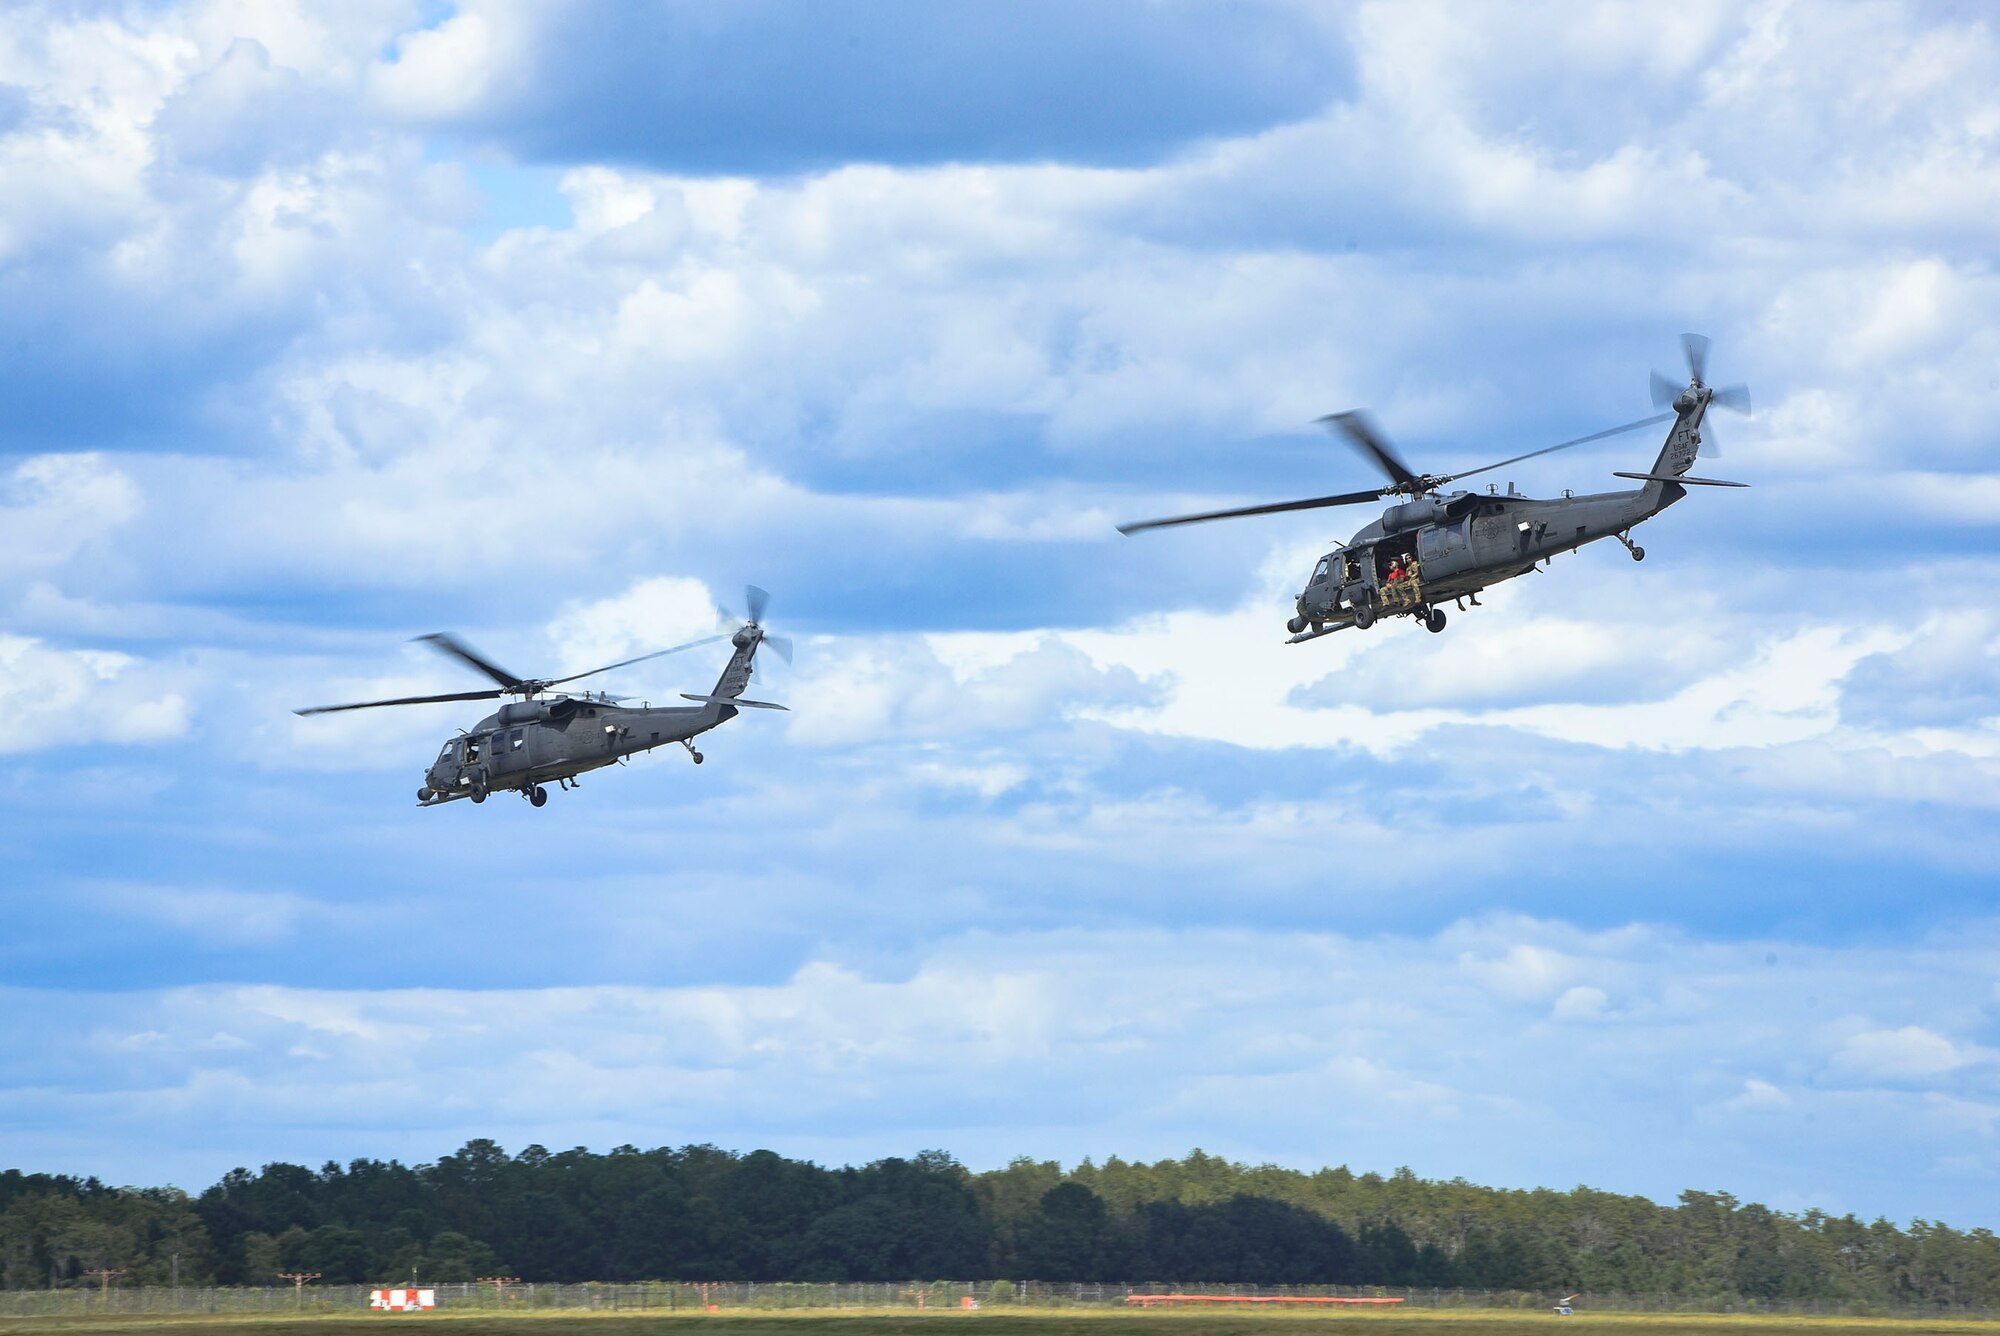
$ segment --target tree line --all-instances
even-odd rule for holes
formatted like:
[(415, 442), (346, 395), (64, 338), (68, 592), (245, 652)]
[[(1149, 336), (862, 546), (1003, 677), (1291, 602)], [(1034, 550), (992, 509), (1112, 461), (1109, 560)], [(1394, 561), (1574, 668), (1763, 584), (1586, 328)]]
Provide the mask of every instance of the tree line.
[(974, 1174), (940, 1151), (833, 1169), (760, 1150), (742, 1154), (711, 1147), (507, 1152), (485, 1139), (424, 1165), (375, 1160), (234, 1170), (195, 1196), (174, 1188), (112, 1188), (93, 1178), (0, 1171), (0, 1287), (43, 1288), (92, 1283), (92, 1269), (123, 1267), (122, 1284), (269, 1285), (284, 1271), (319, 1272), (327, 1283), (447, 1282), (503, 1273), (535, 1281), (707, 1280), (888, 1281), (919, 1279), (1147, 1280), (1616, 1292), (1958, 1306), (2000, 1303), (2000, 1242), (1990, 1230), (1776, 1211), (1720, 1193), (1687, 1191), (1672, 1205), (1589, 1189), (1522, 1191), (1329, 1167), (1315, 1172), (1239, 1164), (1196, 1151), (1179, 1160), (1061, 1164), (1021, 1158), (998, 1170)]

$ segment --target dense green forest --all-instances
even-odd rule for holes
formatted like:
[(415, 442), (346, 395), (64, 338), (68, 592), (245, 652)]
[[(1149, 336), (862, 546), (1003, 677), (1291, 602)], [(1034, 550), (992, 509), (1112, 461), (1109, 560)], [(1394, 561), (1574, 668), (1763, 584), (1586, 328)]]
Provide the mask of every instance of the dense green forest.
[(893, 1280), (926, 1279), (1144, 1280), (1453, 1287), (1990, 1305), (2000, 1300), (2000, 1242), (1990, 1230), (1777, 1212), (1718, 1193), (1686, 1191), (1674, 1206), (1594, 1190), (1516, 1191), (1335, 1168), (1311, 1172), (1238, 1164), (1196, 1152), (1179, 1161), (1061, 1165), (1025, 1159), (975, 1174), (938, 1151), (834, 1170), (760, 1151), (740, 1155), (708, 1146), (551, 1152), (534, 1145), (514, 1156), (481, 1139), (428, 1165), (369, 1160), (233, 1171), (195, 1197), (174, 1188), (110, 1188), (91, 1178), (0, 1172), (0, 1286), (22, 1288), (78, 1285), (92, 1267), (126, 1267), (128, 1283), (270, 1285), (279, 1271), (320, 1271), (328, 1282), (453, 1281), (502, 1272), (534, 1280)]

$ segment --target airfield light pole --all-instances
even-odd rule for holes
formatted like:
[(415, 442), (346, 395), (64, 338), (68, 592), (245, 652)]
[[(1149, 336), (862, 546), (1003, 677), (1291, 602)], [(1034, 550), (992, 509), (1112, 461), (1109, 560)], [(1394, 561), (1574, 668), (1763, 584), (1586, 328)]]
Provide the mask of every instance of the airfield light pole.
[(302, 1273), (276, 1273), (281, 1278), (291, 1280), (295, 1283), (295, 1305), (302, 1309), (302, 1302), (303, 1286), (309, 1282), (321, 1278), (322, 1273)]
[(496, 1302), (501, 1301), (505, 1286), (520, 1284), (521, 1278), (517, 1276), (488, 1276), (475, 1278), (480, 1283), (489, 1283), (493, 1285), (496, 1293)]
[(86, 1270), (85, 1274), (101, 1277), (101, 1297), (108, 1306), (108, 1297), (109, 1285), (114, 1277), (125, 1274), (125, 1268), (102, 1268)]

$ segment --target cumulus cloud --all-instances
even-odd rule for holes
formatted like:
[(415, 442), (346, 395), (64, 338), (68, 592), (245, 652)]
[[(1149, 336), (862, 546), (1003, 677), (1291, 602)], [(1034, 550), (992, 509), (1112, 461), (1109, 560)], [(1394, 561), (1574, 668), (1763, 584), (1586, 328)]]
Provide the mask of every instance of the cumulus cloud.
[[(230, 1154), (278, 1153), (333, 1120), (366, 1145), (436, 1154), (444, 1140), (476, 1132), (547, 1140), (556, 1127), (666, 1140), (718, 1125), (801, 1154), (888, 1154), (912, 1138), (940, 1138), (981, 1164), (1015, 1154), (1172, 1153), (1192, 1142), (1308, 1166), (1332, 1157), (1379, 1169), (1395, 1157), (1507, 1183), (1573, 1179), (1664, 1196), (1727, 1169), (1734, 1192), (1755, 1197), (1785, 1190), (1768, 1161), (1790, 1139), (1857, 1148), (1890, 1118), (1909, 1120), (1849, 1174), (1832, 1209), (1897, 1210), (1916, 1199), (1974, 1214), (2000, 1164), (1933, 1099), (1972, 1104), (1992, 1096), (1991, 1079), (1946, 1040), (1915, 1025), (1852, 1034), (1823, 1055), (1844, 1070), (1847, 1123), (1815, 1123), (1826, 1102), (1794, 1042), (1830, 984), (1893, 980), (1916, 1016), (1991, 966), (1985, 950), (1941, 941), (1897, 949), (1781, 947), (1788, 963), (1767, 965), (1765, 946), (1700, 942), (1639, 925), (1593, 934), (1559, 922), (1490, 918), (1411, 938), (1246, 932), (978, 933), (938, 941), (908, 970), (885, 973), (823, 957), (770, 984), (467, 990), (415, 987), (365, 991), (268, 986), (179, 988), (90, 1003), (65, 1017), (63, 993), (15, 992), (16, 1012), (54, 1022), (49, 1040), (92, 1053), (42, 1094), (91, 1126), (110, 1128), (150, 1116), (174, 1128), (205, 1121), (253, 1139)], [(1565, 991), (1556, 1020), (1596, 1020), (1551, 1030), (1543, 1020), (1548, 979), (1576, 970), (1611, 982), (1636, 1005), (1607, 1017), (1595, 988)], [(1491, 991), (1467, 961), (1493, 961), (1530, 986)], [(1639, 1166), (1625, 1149), (1656, 1130), (1661, 1154)], [(1972, 1158), (1954, 1191), (1936, 1170)]]
[(1967, 1049), (1924, 1027), (1912, 1025), (1893, 1030), (1866, 1030), (1849, 1036), (1832, 1056), (1829, 1064), (1837, 1071), (1855, 1077), (1893, 1083), (1934, 1080), (1974, 1063), (1992, 1061), (1993, 1053), (1977, 1049)]
[(975, 158), (1133, 161), (1154, 157), (1193, 137), (1248, 130), (1318, 107), (1342, 72), (1338, 40), (1311, 12), (1289, 4), (1257, 4), (1223, 19), (1197, 7), (1161, 4), (1139, 11), (1095, 0), (1080, 4), (1032, 0), (1004, 11), (944, 13), (908, 0), (834, 9), (777, 0), (728, 7), (688, 0), (641, 12), (610, 11), (583, 4), (525, 5), (478, 0), (431, 28), (403, 35), (372, 79), (377, 97), (400, 115), (496, 139), (529, 156), (652, 163), (698, 171), (784, 173), (856, 159), (904, 162)]
[(0, 741), (0, 752), (16, 753), (54, 746), (89, 747), (107, 743), (134, 744), (153, 743), (183, 735), (189, 726), (188, 700), (170, 684), (181, 674), (170, 672), (164, 685), (153, 667), (120, 653), (86, 649), (62, 650), (31, 638), (0, 634), (0, 706), (10, 723)]
[[(399, 1154), (435, 1154), (402, 1127), (562, 1140), (757, 1139), (836, 1156), (938, 1144), (1004, 1157), (998, 1126), (1045, 1132), (1044, 1153), (1216, 1149), (1318, 1162), (1335, 1108), (1358, 1158), (1530, 1183), (1623, 1165), (1628, 1121), (1700, 1158), (1674, 1179), (1780, 1190), (1829, 1164), (1884, 1163), (1858, 1205), (1923, 1210), (1991, 1185), (1990, 914), (2000, 753), (1990, 621), (1965, 601), (2000, 575), (1993, 561), (1995, 45), (1985, 25), (1898, 7), (1695, 6), (1665, 30), (1589, 2), (1524, 17), (1425, 3), (1205, 17), (1084, 7), (917, 64), (898, 58), (935, 20), (909, 7), (787, 26), (787, 43), (861, 39), (801, 81), (757, 79), (771, 7), (675, 5), (568, 42), (584, 10), (482, 3), (420, 16), (398, 0), (327, 8), (209, 1), (0, 18), (0, 506), (1, 693), (9, 710), (13, 976), (48, 986), (21, 1001), (143, 1069), (117, 1094), (56, 1050), (8, 1050), (12, 1106), (95, 1128), (78, 1157), (177, 1109), (178, 1144), (228, 1152), (258, 1117), (297, 1142), (330, 1120)], [(1397, 624), (1287, 649), (1280, 628), (1302, 575), (1365, 511), (1117, 539), (1118, 519), (1350, 488), (1371, 477), (1309, 421), (1367, 404), (1421, 469), (1468, 467), (1633, 417), (1683, 327), (1715, 335), (1717, 378), (1751, 381), (1758, 416), (1722, 425), (1723, 461), (1752, 491), (1691, 498), (1648, 528), (1643, 568), (1608, 546), (1498, 590), (1436, 638)], [(703, 634), (753, 580), (803, 652), (769, 691), (795, 711), (719, 733), (702, 770), (656, 755), (544, 809), (412, 810), (415, 771), (479, 705), (295, 720), (293, 706), (472, 686), (408, 636), (457, 629), (518, 672), (587, 667)], [(1589, 487), (1655, 447), (1637, 439), (1521, 466), (1527, 488)], [(547, 186), (535, 221), (483, 223), (481, 192), (511, 172)], [(606, 677), (607, 688), (666, 693), (709, 674), (699, 650)], [(1004, 1103), (971, 1112), (936, 1075), (956, 1052)], [(453, 1096), (427, 1113), (407, 1103), (418, 1063), (449, 1075)], [(719, 77), (610, 89), (696, 59)], [(66, 905), (93, 886), (113, 912), (81, 925)], [(1115, 36), (1139, 88), (1090, 56)], [(941, 77), (967, 97), (925, 118)]]

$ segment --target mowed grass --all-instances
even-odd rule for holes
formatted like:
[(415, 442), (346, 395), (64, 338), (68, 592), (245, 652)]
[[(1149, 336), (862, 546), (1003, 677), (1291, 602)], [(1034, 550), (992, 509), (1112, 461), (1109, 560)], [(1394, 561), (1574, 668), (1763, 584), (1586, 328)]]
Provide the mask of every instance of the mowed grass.
[(955, 1326), (977, 1328), (955, 1336), (1397, 1336), (1393, 1328), (1417, 1328), (1409, 1336), (1604, 1336), (1888, 1336), (1994, 1336), (1995, 1323), (1959, 1319), (1790, 1317), (1738, 1315), (1580, 1314), (1570, 1318), (1511, 1310), (1409, 1310), (1379, 1313), (1251, 1312), (1207, 1310), (979, 1312), (916, 1313), (900, 1309), (866, 1312), (586, 1313), (559, 1311), (534, 1314), (449, 1313), (337, 1315), (0, 1317), (0, 1336), (48, 1332), (74, 1336), (160, 1336), (239, 1328), (240, 1336), (379, 1336), (385, 1326), (446, 1326), (452, 1336), (952, 1336)]

